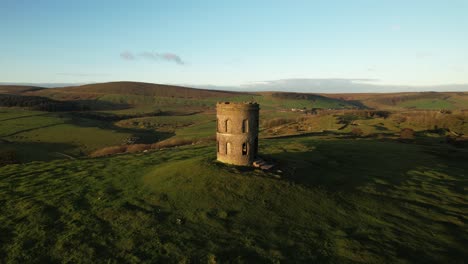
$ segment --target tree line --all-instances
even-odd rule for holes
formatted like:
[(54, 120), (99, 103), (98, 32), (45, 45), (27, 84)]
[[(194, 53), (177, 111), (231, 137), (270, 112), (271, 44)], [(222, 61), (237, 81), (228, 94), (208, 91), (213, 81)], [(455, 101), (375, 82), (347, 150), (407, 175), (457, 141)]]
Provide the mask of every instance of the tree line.
[(75, 102), (67, 101), (59, 101), (48, 98), (36, 96), (24, 96), (18, 95), (0, 94), (0, 106), (7, 107), (25, 107), (34, 110), (53, 112), (66, 111), (71, 111), (88, 110), (86, 106), (81, 105)]

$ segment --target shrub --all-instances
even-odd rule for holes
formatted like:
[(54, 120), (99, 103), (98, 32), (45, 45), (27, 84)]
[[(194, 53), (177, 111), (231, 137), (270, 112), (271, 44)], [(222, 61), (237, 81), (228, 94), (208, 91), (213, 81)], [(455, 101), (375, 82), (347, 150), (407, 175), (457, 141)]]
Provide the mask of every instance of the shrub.
[(194, 142), (190, 139), (180, 138), (172, 138), (165, 140), (151, 145), (151, 148), (154, 149), (168, 148), (171, 147), (186, 145), (192, 144)]
[(124, 153), (127, 149), (128, 146), (109, 146), (111, 147), (106, 147), (95, 151), (90, 154), (91, 157), (97, 157), (111, 155), (120, 153)]
[(293, 122), (295, 121), (293, 119), (281, 118), (273, 118), (275, 119), (270, 119), (262, 122), (262, 126), (265, 128), (270, 128), (282, 125)]
[(457, 147), (461, 148), (465, 148), (468, 147), (468, 138), (458, 137), (451, 136), (447, 136), (446, 138), (446, 142), (451, 145)]
[(399, 124), (403, 123), (407, 121), (407, 117), (405, 116), (398, 116), (396, 117), (395, 117), (394, 121), (398, 124)]
[(352, 122), (357, 120), (362, 119), (360, 116), (353, 114), (344, 114), (346, 115), (339, 116), (338, 119), (339, 120), (338, 123), (341, 124), (351, 124)]
[(377, 117), (384, 118), (384, 119), (388, 118), (391, 114), (391, 112), (387, 111), (373, 111), (375, 112), (371, 112), (371, 116), (374, 117), (374, 116)]
[(353, 128), (351, 132), (352, 135), (357, 136), (358, 136), (358, 137), (363, 135), (364, 134), (362, 130), (363, 129), (357, 128)]
[(132, 145), (128, 145), (126, 149), (126, 152), (131, 153), (140, 152), (146, 150), (151, 149), (151, 144), (134, 144)]
[[(133, 153), (151, 149), (158, 149), (167, 148), (186, 145), (192, 144), (195, 142), (191, 139), (181, 138), (171, 138), (166, 140), (152, 144), (135, 144), (115, 146), (105, 147), (101, 149), (95, 151), (90, 154), (91, 157), (98, 157), (112, 155), (122, 153)], [(212, 136), (211, 138), (206, 138), (206, 142), (214, 140)], [(205, 142), (205, 141), (199, 139), (199, 142)]]
[(414, 139), (414, 130), (409, 128), (403, 128), (400, 133), (400, 139)]

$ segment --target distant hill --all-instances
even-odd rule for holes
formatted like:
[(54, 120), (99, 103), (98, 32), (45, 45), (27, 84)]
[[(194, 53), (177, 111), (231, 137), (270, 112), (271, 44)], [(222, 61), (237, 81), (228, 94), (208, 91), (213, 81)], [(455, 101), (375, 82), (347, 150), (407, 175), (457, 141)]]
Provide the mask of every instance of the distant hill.
[(0, 94), (18, 94), (26, 92), (30, 92), (37, 91), (44, 89), (46, 89), (45, 88), (33, 86), (29, 86), (11, 85), (0, 85)]
[[(47, 88), (32, 86), (10, 85), (0, 85), (0, 94), (6, 94), (47, 97), (56, 100), (107, 101), (115, 104), (138, 105), (162, 105), (158, 98), (165, 100), (164, 105), (175, 105), (190, 101), (189, 105), (196, 103), (211, 105), (217, 100), (230, 100), (234, 101), (257, 100), (265, 107), (294, 108), (310, 107), (339, 109), (346, 108), (368, 108), (392, 110), (419, 109), (430, 109), (434, 110), (443, 109), (455, 110), (460, 109), (468, 109), (468, 92), (411, 92), (389, 93), (348, 93), (326, 94), (286, 92), (241, 92), (201, 89), (178, 86), (137, 82), (109, 82), (107, 83), (90, 84), (79, 86), (73, 86), (57, 88)], [(257, 95), (255, 99), (251, 97)]]
[(468, 109), (468, 92), (406, 92), (402, 93), (357, 93), (335, 94), (321, 94), (324, 96), (349, 101), (358, 101), (370, 108), (395, 110), (400, 109)]
[(31, 92), (32, 95), (38, 95), (50, 97), (58, 97), (62, 99), (73, 99), (82, 98), (91, 99), (110, 94), (129, 95), (154, 96), (161, 97), (190, 98), (197, 98), (228, 97), (243, 94), (238, 92), (221, 91), (213, 90), (199, 89), (177, 86), (157, 84), (136, 82), (111, 82), (107, 83), (91, 84), (79, 86), (47, 89), (45, 89)]
[(35, 110), (55, 112), (56, 111), (65, 111), (86, 110), (82, 105), (81, 107), (74, 101), (59, 101), (44, 97), (34, 96), (25, 96), (13, 94), (0, 94), (0, 107), (24, 107)]
[(261, 94), (270, 96), (274, 99), (290, 100), (299, 101), (303, 100), (311, 102), (314, 107), (319, 108), (368, 108), (359, 101), (347, 100), (336, 98), (328, 97), (327, 95), (323, 95), (308, 93), (283, 92), (264, 92), (259, 94)]

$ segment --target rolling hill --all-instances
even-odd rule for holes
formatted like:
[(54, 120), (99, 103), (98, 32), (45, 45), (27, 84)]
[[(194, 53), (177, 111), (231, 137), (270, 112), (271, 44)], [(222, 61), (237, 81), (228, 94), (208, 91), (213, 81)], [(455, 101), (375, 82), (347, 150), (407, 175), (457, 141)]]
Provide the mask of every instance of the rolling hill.
[(45, 89), (45, 88), (33, 86), (28, 86), (10, 85), (0, 85), (0, 94), (19, 94), (27, 92), (39, 91), (40, 90)]
[(396, 110), (409, 109), (424, 109), (431, 110), (448, 109), (452, 110), (459, 109), (468, 109), (468, 92), (408, 92), (404, 93), (360, 93), (352, 94), (354, 93), (342, 94), (323, 94), (324, 96), (349, 101), (357, 101), (371, 108), (380, 109)]
[(60, 88), (45, 89), (38, 91), (32, 91), (28, 94), (35, 95), (39, 95), (53, 97), (60, 97), (63, 99), (76, 99), (77, 97), (84, 96), (88, 98), (98, 97), (104, 95), (114, 94), (123, 95), (133, 95), (148, 96), (165, 97), (188, 98), (196, 98), (227, 97), (235, 96), (241, 94), (237, 92), (222, 91), (190, 88), (179, 86), (157, 84), (136, 82), (111, 82), (107, 83), (102, 83)]
[(211, 104), (220, 100), (230, 100), (234, 101), (251, 100), (259, 101), (267, 109), (272, 107), (295, 108), (331, 108), (335, 109), (348, 108), (367, 108), (393, 110), (421, 109), (432, 110), (446, 109), (451, 110), (468, 109), (468, 92), (415, 92), (393, 93), (353, 93), (325, 94), (278, 92), (237, 92), (216, 90), (200, 89), (178, 86), (136, 82), (111, 82), (56, 88), (46, 88), (31, 86), (0, 85), (0, 93), (22, 95), (47, 97), (58, 100), (94, 100), (135, 105), (145, 105), (158, 103), (154, 98), (167, 98), (165, 103), (169, 104), (185, 102), (192, 105), (196, 101), (206, 104)]

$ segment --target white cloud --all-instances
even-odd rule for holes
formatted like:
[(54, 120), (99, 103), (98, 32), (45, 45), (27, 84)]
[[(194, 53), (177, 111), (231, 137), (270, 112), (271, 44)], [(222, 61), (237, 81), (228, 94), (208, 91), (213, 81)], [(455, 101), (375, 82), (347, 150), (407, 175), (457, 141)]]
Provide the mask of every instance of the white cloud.
[(164, 61), (173, 62), (180, 65), (184, 65), (185, 63), (180, 56), (174, 53), (167, 52), (163, 53), (145, 51), (138, 54), (139, 55), (134, 55), (132, 52), (128, 51), (125, 51), (121, 52), (120, 57), (125, 60), (135, 60), (138, 58), (155, 61)]

